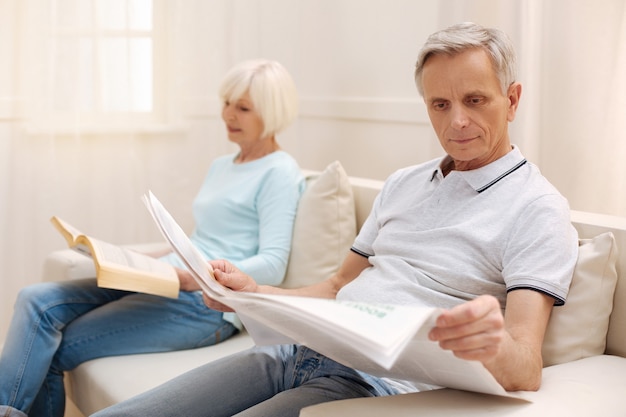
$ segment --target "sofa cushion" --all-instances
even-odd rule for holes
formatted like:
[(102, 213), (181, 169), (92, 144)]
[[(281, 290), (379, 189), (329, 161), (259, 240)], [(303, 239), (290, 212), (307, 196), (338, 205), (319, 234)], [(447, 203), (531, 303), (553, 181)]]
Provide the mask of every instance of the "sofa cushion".
[(177, 376), (210, 362), (254, 346), (254, 342), (248, 333), (244, 331), (237, 334), (218, 344), (194, 349), (176, 351), (104, 357), (85, 362), (66, 374), (65, 385), (69, 396), (84, 415), (90, 415), (97, 411), (130, 398), (166, 382)]
[(362, 398), (328, 402), (304, 408), (300, 413), (300, 417), (342, 417), (346, 416), (375, 417), (383, 415), (398, 417), (426, 416), (431, 417), (482, 417), (486, 416), (531, 417), (557, 416), (576, 417), (600, 415), (604, 417), (624, 417), (624, 405), (623, 394), (626, 390), (626, 380), (623, 376), (626, 372), (626, 359), (621, 357), (601, 355), (544, 369), (541, 387), (538, 391), (518, 393), (529, 402), (516, 399), (450, 389), (440, 389), (393, 396)]
[(617, 282), (616, 262), (617, 258), (617, 250), (613, 234), (607, 232), (590, 239), (580, 239), (579, 244), (579, 254), (568, 296), (565, 305), (554, 308), (546, 331), (543, 347), (544, 366), (548, 366), (572, 361), (604, 353), (610, 315), (612, 311), (614, 290)]
[(292, 248), (285, 278), (281, 286), (285, 288), (294, 288), (309, 285), (320, 281), (330, 276), (337, 271), (353, 242), (356, 235), (355, 205), (352, 190), (347, 174), (339, 162), (335, 161), (327, 166), (323, 172), (306, 177), (307, 186), (298, 206), (293, 234)]

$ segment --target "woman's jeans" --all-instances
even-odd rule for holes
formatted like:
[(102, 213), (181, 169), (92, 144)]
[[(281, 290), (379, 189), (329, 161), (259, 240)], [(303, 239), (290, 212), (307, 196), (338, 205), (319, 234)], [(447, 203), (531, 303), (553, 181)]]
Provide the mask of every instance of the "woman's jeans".
[(390, 395), (399, 393), (381, 379), (364, 374), (342, 365), (305, 347), (296, 345), (279, 345), (253, 348), (207, 364), (186, 373), (154, 389), (96, 413), (93, 417), (174, 417), (178, 416), (193, 417), (257, 417), (266, 416), (297, 417), (301, 409), (310, 405), (341, 399)]
[(13, 416), (63, 417), (65, 401), (63, 372), (74, 368), (86, 361), (101, 357), (139, 353), (173, 351), (211, 345), (226, 339), (238, 330), (222, 318), (222, 314), (206, 307), (199, 292), (181, 292), (178, 299), (174, 299), (122, 291), (98, 288), (94, 279), (36, 284), (22, 289), (18, 296), (13, 317), (0, 359), (0, 416)]

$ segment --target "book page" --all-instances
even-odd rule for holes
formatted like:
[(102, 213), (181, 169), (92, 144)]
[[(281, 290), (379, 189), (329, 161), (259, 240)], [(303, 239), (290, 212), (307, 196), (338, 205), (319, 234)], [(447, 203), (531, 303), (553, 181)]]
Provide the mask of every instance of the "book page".
[(83, 233), (68, 223), (56, 216), (52, 216), (50, 220), (54, 227), (59, 231), (66, 241), (69, 247), (75, 249), (79, 252), (85, 254), (89, 256), (90, 252), (89, 248), (84, 245), (77, 245), (77, 239)]
[(111, 288), (128, 291), (133, 291), (175, 298), (179, 295), (179, 282), (177, 272), (173, 266), (153, 257), (87, 236), (73, 226), (57, 217), (54, 216), (50, 219), (54, 226), (64, 237), (68, 242), (70, 248), (93, 259), (96, 271), (97, 285), (104, 288)]
[(138, 252), (89, 237), (84, 238), (90, 243), (98, 263), (102, 266), (109, 265), (117, 269), (121, 267), (131, 270), (138, 270), (147, 273), (165, 277), (170, 277), (175, 280), (178, 280), (177, 275), (174, 269), (171, 265), (160, 260)]

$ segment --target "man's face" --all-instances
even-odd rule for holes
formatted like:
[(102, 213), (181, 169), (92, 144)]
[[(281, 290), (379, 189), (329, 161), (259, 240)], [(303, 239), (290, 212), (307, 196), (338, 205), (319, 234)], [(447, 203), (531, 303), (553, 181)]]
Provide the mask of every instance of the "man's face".
[(521, 92), (521, 84), (513, 83), (508, 89), (506, 95), (502, 93), (501, 86), (487, 52), (477, 47), (452, 56), (446, 55), (433, 55), (427, 60), (422, 73), (422, 79), (424, 98), (432, 125), (444, 150), (453, 158), (456, 170), (475, 169), (486, 165), (498, 159), (510, 151), (511, 147), (508, 134), (508, 123), (513, 120)]

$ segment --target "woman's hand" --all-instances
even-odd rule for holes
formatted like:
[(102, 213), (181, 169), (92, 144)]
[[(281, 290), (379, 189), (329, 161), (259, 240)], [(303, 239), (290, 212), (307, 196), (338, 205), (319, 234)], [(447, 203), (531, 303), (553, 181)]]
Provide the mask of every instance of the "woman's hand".
[(193, 277), (189, 271), (178, 268), (175, 268), (177, 273), (180, 284), (180, 290), (189, 292), (196, 291), (201, 289), (199, 285)]

